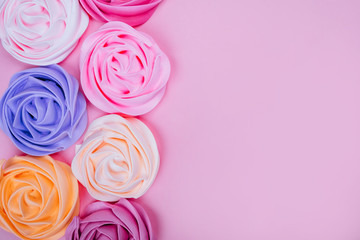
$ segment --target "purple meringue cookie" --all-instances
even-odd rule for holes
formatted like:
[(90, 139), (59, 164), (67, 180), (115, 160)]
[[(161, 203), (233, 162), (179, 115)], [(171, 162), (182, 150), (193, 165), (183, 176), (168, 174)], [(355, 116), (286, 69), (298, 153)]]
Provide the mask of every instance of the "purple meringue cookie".
[(9, 86), (2, 98), (0, 102), (0, 126), (18, 148), (25, 153), (36, 156), (48, 155), (65, 149), (69, 147), (77, 141), (83, 133), (87, 124), (87, 119), (86, 102), (84, 96), (79, 91), (79, 85), (77, 80), (58, 65), (51, 65), (46, 67), (40, 67), (28, 69), (17, 73), (11, 78)]

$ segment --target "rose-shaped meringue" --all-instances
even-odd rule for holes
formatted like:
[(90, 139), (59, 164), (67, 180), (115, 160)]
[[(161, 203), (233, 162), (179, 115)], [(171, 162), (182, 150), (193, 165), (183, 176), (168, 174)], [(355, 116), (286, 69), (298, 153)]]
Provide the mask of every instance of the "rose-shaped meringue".
[(137, 31), (125, 23), (117, 22), (109, 22), (101, 27), (98, 31), (90, 35), (84, 42), (81, 51), (80, 62), (82, 87), (87, 98), (97, 107), (108, 113), (123, 113), (129, 115), (138, 115), (146, 113), (155, 107), (160, 101), (164, 94), (166, 86), (170, 73), (170, 64), (168, 59), (151, 37), (143, 33)]
[(5, 0), (2, 5), (0, 11), (0, 36), (3, 46), (12, 56), (21, 61), (29, 64), (38, 65), (48, 65), (60, 62), (66, 58), (75, 47), (78, 41), (88, 26), (89, 19), (77, 0)]
[(24, 156), (20, 157), (14, 157), (8, 160), (2, 161), (1, 166), (0, 191), (0, 226), (6, 230), (13, 233), (23, 239), (33, 239), (54, 240), (63, 236), (67, 227), (75, 216), (77, 216), (79, 209), (78, 192), (78, 184), (76, 178), (72, 175), (70, 167), (64, 163), (55, 160), (48, 156), (41, 157)]
[(58, 65), (52, 65), (47, 67), (41, 67), (33, 68), (16, 73), (11, 80), (8, 88), (0, 101), (0, 126), (18, 148), (22, 151), (30, 155), (41, 156), (57, 152), (67, 148), (76, 142), (83, 133), (87, 124), (86, 102), (84, 96), (78, 91), (79, 85), (77, 80)]
[(85, 10), (93, 17), (101, 21), (121, 21), (126, 23), (132, 26), (137, 26), (142, 24), (146, 22), (152, 15), (161, 1), (162, 0), (122, 0), (118, 1), (110, 0), (80, 0), (81, 3)]
[(111, 204), (103, 202), (94, 202), (88, 205), (81, 217), (75, 217), (69, 226), (66, 231), (65, 238), (67, 240), (98, 240), (102, 239), (121, 240), (126, 240), (130, 239), (137, 240), (149, 240), (153, 239), (151, 223), (145, 210), (140, 205), (135, 202), (131, 202), (125, 199), (122, 199), (115, 204)]
[(156, 142), (153, 135), (146, 125), (139, 120), (134, 118), (124, 118), (118, 115), (112, 114), (98, 118), (91, 123), (85, 135), (83, 144), (77, 147), (77, 152), (72, 163), (72, 171), (81, 184), (86, 187), (90, 195), (97, 200), (106, 201), (117, 201), (121, 198), (138, 198), (146, 192), (153, 182), (158, 171), (160, 160)]

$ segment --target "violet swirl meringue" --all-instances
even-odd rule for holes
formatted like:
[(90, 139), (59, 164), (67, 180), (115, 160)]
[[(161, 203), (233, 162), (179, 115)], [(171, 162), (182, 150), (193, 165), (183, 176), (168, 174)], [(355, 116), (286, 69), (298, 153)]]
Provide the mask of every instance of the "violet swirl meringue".
[(5, 92), (0, 101), (0, 126), (4, 132), (20, 150), (28, 154), (36, 156), (46, 155), (61, 151), (69, 147), (77, 141), (85, 131), (87, 123), (87, 114), (85, 98), (79, 90), (78, 80), (58, 65), (54, 64), (46, 67), (41, 67), (31, 68), (17, 73), (11, 78), (8, 89)]

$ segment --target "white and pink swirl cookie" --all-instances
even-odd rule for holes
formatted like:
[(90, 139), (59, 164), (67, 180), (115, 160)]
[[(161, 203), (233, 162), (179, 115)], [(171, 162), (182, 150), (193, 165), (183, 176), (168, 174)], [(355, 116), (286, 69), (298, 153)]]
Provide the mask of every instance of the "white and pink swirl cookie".
[(86, 96), (95, 106), (108, 113), (121, 113), (134, 116), (146, 113), (153, 109), (160, 101), (163, 97), (170, 73), (170, 63), (168, 58), (161, 50), (151, 37), (144, 33), (139, 32), (127, 24), (120, 22), (109, 22), (92, 34), (84, 41), (81, 51), (80, 62), (82, 87)]
[(88, 26), (89, 18), (77, 0), (5, 0), (2, 5), (0, 11), (0, 37), (4, 48), (14, 57), (20, 61), (30, 64), (37, 65), (48, 65), (60, 62), (69, 55)]
[(77, 146), (77, 151), (72, 163), (72, 170), (74, 175), (87, 190), (92, 197), (98, 200), (110, 202), (117, 201), (122, 198), (137, 198), (143, 195), (149, 188), (152, 184), (158, 171), (160, 159), (155, 139), (153, 135), (147, 126), (139, 120), (135, 118), (124, 118), (118, 115), (112, 114), (98, 118), (91, 123), (85, 135), (84, 140), (81, 146)]

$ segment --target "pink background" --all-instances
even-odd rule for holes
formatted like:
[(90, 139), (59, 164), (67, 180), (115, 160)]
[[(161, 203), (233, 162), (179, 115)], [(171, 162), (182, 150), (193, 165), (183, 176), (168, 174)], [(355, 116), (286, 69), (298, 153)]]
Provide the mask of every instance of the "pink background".
[[(301, 1), (279, 0), (220, 0), (165, 0), (149, 21), (138, 29), (152, 35), (172, 61), (172, 74), (165, 97), (156, 109), (140, 118), (154, 131), (159, 144), (162, 160), (159, 174), (154, 184), (140, 200), (150, 214), (159, 240), (237, 239), (252, 240), (360, 240), (360, 0), (307, 0)], [(1, 48), (0, 52), (1, 70), (0, 94), (6, 89), (9, 79), (15, 72), (30, 67), (15, 60)], [(19, 153), (5, 135), (0, 132), (1, 158), (8, 158)], [(78, 78), (78, 49), (61, 65)], [(74, 153), (73, 147), (64, 153), (53, 155), (58, 159), (70, 163)], [(89, 103), (89, 114), (91, 120), (103, 114)], [(101, 24), (93, 22), (85, 35), (95, 30)], [(9, 234), (1, 234), (1, 239), (12, 239)]]

